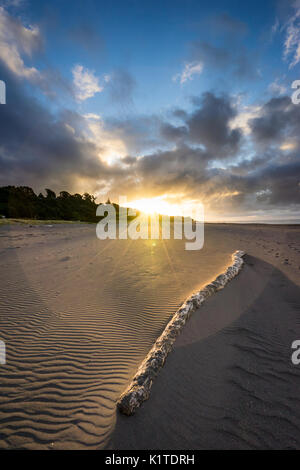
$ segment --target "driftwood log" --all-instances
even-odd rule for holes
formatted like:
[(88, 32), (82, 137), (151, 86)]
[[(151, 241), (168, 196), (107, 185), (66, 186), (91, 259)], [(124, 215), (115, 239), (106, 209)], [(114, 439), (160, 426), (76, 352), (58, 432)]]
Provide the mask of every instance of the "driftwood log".
[(149, 398), (151, 387), (154, 379), (163, 365), (170, 351), (177, 336), (180, 332), (188, 319), (193, 312), (202, 305), (205, 300), (214, 293), (224, 288), (226, 284), (232, 280), (241, 270), (244, 262), (243, 257), (245, 253), (242, 251), (236, 251), (232, 256), (232, 263), (225, 272), (219, 275), (215, 280), (204, 287), (204, 288), (187, 299), (182, 306), (178, 309), (169, 322), (161, 335), (157, 340), (140, 366), (137, 372), (128, 387), (122, 394), (117, 402), (117, 406), (120, 412), (126, 415), (131, 415), (135, 413), (136, 409), (140, 407), (143, 402)]

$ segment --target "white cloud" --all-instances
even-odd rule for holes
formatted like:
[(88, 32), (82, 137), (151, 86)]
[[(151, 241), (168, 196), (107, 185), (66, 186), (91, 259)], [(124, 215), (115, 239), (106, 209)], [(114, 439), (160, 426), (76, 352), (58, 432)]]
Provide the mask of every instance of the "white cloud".
[(181, 85), (182, 84), (189, 80), (192, 80), (194, 75), (199, 75), (202, 73), (203, 69), (203, 64), (200, 62), (192, 62), (190, 63), (186, 63), (183, 70), (180, 74), (176, 74), (173, 78), (174, 82), (175, 81), (179, 80)]
[(94, 72), (86, 68), (79, 64), (77, 64), (72, 69), (74, 89), (75, 89), (75, 95), (77, 100), (82, 101), (94, 96), (97, 93), (102, 91), (103, 87), (100, 86), (99, 82), (99, 78), (94, 75)]
[(273, 37), (277, 32), (279, 28), (280, 24), (278, 18), (276, 18), (275, 22), (272, 27), (271, 30), (271, 36)]
[(84, 141), (92, 142), (99, 150), (99, 158), (104, 164), (113, 165), (116, 163), (121, 164), (121, 159), (128, 155), (128, 149), (124, 140), (118, 133), (117, 131), (107, 129), (104, 121), (99, 114), (93, 113), (88, 113), (80, 115), (85, 119), (85, 126), (80, 128), (81, 135)]
[(27, 79), (31, 81), (36, 81), (40, 79), (40, 72), (34, 67), (27, 67), (23, 61), (22, 54), (32, 57), (33, 52), (41, 47), (42, 41), (38, 27), (34, 26), (30, 26), (26, 27), (7, 13), (3, 7), (0, 7), (0, 58), (5, 64), (9, 70), (19, 77)]
[(238, 101), (237, 106), (237, 115), (231, 120), (229, 124), (231, 129), (239, 128), (242, 129), (243, 133), (246, 135), (250, 134), (251, 130), (249, 126), (249, 121), (259, 116), (260, 116), (261, 108), (260, 106), (252, 105), (241, 105)]
[(277, 78), (275, 81), (270, 84), (268, 88), (270, 92), (278, 95), (282, 95), (286, 93), (287, 92), (287, 88), (282, 84), (279, 83), (279, 79)]
[(2, 2), (5, 7), (15, 7), (15, 8), (19, 7), (23, 4), (25, 0), (3, 0), (3, 2)]
[(90, 120), (88, 119), (93, 120), (100, 120), (101, 118), (101, 116), (95, 113), (88, 113), (83, 115), (84, 118)]
[(295, 10), (294, 14), (290, 17), (286, 24), (284, 28), (286, 33), (286, 36), (284, 44), (284, 57), (287, 61), (289, 57), (291, 61), (289, 65), (289, 69), (293, 67), (300, 62), (300, 1), (298, 0), (292, 5)]

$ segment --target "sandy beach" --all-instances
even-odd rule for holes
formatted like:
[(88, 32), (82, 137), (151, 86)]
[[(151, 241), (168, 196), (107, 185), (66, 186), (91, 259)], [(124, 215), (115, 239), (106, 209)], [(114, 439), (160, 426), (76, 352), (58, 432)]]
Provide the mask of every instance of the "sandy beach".
[(248, 226), (218, 226), (208, 228), (231, 235), (247, 253), (243, 270), (226, 288), (213, 296), (194, 314), (184, 328), (152, 388), (151, 397), (135, 415), (129, 418), (119, 414), (111, 444), (113, 449), (300, 449), (300, 402), (299, 398), (300, 368), (291, 363), (291, 343), (300, 337), (300, 264), (299, 228), (294, 227)]
[[(197, 252), (185, 251), (181, 240), (160, 241), (97, 240), (94, 225), (51, 225), (41, 226), (0, 226), (0, 251), (2, 263), (0, 289), (0, 339), (5, 341), (7, 349), (7, 364), (1, 366), (0, 419), (0, 447), (38, 449), (88, 449), (111, 448), (115, 449), (212, 448), (299, 448), (300, 405), (298, 397), (300, 369), (291, 363), (291, 342), (300, 338), (299, 305), (300, 228), (296, 226), (279, 226), (206, 224), (204, 249)], [(245, 266), (241, 273), (222, 291), (213, 296), (189, 320), (153, 386), (150, 398), (132, 418), (125, 417), (116, 412), (116, 401), (131, 380), (141, 362), (175, 311), (190, 294), (215, 278), (230, 263), (231, 255), (237, 248), (246, 251)]]
[[(3, 0), (0, 8), (0, 451), (47, 450), (96, 450), (105, 465), (124, 465), (135, 468), (150, 464), (202, 464), (197, 449), (300, 449), (300, 12), (300, 0), (256, 2), (180, 0), (57, 1)], [(160, 459), (151, 460), (152, 448)]]
[(230, 262), (230, 250), (224, 250), (221, 245), (215, 250), (213, 240), (207, 240), (205, 249), (196, 253), (184, 251), (184, 241), (178, 240), (163, 241), (97, 240), (94, 225), (17, 225), (0, 227), (1, 274), (0, 291), (1, 306), (0, 323), (1, 340), (5, 341), (7, 352), (6, 365), (1, 367), (1, 396), (0, 400), (1, 448), (100, 448), (106, 445), (116, 423), (115, 403), (156, 339), (160, 334), (171, 316), (192, 291), (211, 279)]

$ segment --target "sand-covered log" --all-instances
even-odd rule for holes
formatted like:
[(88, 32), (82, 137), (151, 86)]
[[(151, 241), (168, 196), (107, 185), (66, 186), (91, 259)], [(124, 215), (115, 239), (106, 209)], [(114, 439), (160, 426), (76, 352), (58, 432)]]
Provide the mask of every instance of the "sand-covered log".
[(236, 251), (232, 256), (233, 263), (229, 266), (225, 272), (221, 274), (212, 282), (207, 285), (197, 293), (188, 298), (184, 303), (177, 311), (169, 322), (161, 335), (157, 340), (139, 368), (131, 383), (121, 396), (117, 404), (118, 409), (124, 414), (131, 415), (135, 413), (136, 409), (140, 407), (143, 402), (149, 398), (151, 387), (154, 379), (162, 366), (163, 366), (176, 338), (192, 313), (210, 296), (221, 289), (240, 272), (244, 262), (243, 257), (245, 253), (242, 251)]

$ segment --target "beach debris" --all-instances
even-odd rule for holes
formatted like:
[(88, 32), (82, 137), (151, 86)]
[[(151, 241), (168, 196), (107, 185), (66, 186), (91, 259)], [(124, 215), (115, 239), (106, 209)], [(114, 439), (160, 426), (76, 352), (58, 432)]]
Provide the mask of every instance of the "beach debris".
[(60, 258), (59, 262), (60, 261), (62, 262), (69, 261), (71, 258), (71, 256), (67, 256)]
[(204, 301), (214, 293), (220, 290), (240, 272), (244, 263), (243, 256), (246, 254), (242, 251), (235, 251), (232, 256), (233, 263), (227, 269), (224, 273), (219, 275), (215, 280), (204, 287), (204, 288), (187, 299), (182, 306), (178, 309), (169, 322), (161, 335), (156, 341), (144, 360), (127, 388), (120, 397), (117, 403), (117, 406), (120, 412), (128, 416), (134, 414), (144, 401), (149, 398), (153, 381), (164, 364), (167, 357), (172, 348), (174, 342), (188, 319), (193, 312), (202, 305)]

